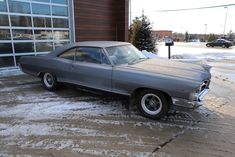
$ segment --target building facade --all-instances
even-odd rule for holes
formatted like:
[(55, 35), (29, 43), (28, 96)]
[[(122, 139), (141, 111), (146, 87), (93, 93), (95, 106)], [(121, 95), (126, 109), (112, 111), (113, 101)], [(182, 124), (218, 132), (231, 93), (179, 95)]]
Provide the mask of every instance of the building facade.
[(0, 0), (0, 68), (17, 66), (19, 58), (23, 56), (33, 55), (34, 56), (48, 53), (56, 48), (65, 44), (77, 41), (98, 40), (110, 40), (127, 41), (128, 27), (128, 0), (122, 0), (118, 1), (114, 0), (38, 0)]
[(154, 38), (158, 40), (162, 40), (166, 37), (172, 37), (172, 31), (170, 30), (157, 30), (152, 32)]

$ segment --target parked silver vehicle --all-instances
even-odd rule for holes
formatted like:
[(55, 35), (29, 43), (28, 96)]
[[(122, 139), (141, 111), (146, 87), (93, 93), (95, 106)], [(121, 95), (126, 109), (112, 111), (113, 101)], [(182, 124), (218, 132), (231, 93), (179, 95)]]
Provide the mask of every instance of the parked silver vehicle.
[(41, 78), (43, 86), (50, 91), (55, 90), (59, 82), (64, 82), (105, 91), (129, 96), (134, 104), (136, 104), (141, 114), (149, 118), (158, 119), (164, 116), (168, 111), (171, 105), (175, 103), (181, 104), (187, 102), (186, 104), (196, 106), (201, 104), (203, 96), (208, 92), (211, 75), (210, 69), (199, 65), (179, 62), (163, 59), (150, 59), (146, 57), (132, 45), (130, 43), (122, 42), (100, 41), (94, 41), (92, 42), (79, 42), (61, 47), (44, 56), (27, 56), (20, 59), (19, 64), (23, 72)]

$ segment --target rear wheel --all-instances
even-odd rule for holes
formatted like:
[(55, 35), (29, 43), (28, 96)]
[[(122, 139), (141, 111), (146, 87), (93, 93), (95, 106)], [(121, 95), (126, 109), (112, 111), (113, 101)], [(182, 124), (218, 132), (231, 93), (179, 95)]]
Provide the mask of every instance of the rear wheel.
[(148, 118), (155, 119), (159, 119), (165, 116), (169, 109), (169, 105), (167, 99), (167, 97), (162, 93), (158, 91), (150, 90), (145, 90), (141, 92), (137, 98), (137, 106), (139, 110), (142, 115)]
[(210, 45), (208, 44), (205, 45), (208, 47), (210, 47)]
[(226, 45), (222, 45), (222, 48), (226, 48)]
[(46, 72), (47, 73), (43, 73), (41, 80), (44, 87), (45, 88), (50, 91), (54, 91), (57, 87), (57, 84), (56, 77), (50, 73)]

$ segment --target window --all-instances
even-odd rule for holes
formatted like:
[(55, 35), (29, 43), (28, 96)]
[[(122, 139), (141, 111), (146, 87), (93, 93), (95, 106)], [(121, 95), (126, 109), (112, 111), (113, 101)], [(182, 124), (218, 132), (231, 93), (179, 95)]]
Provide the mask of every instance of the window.
[(51, 0), (52, 3), (67, 4), (67, 0)]
[(32, 30), (23, 30), (13, 29), (12, 32), (14, 41), (15, 40), (32, 40), (33, 39)]
[[(9, 26), (8, 17), (7, 15), (0, 15), (0, 26)], [(1, 5), (1, 4), (0, 3), (0, 5)]]
[(68, 24), (69, 26), (68, 21), (67, 19), (55, 18), (53, 20), (53, 26), (56, 28), (68, 28)]
[(15, 54), (16, 53), (21, 53), (34, 52), (34, 44), (31, 42), (27, 43), (29, 42), (26, 42), (22, 43), (14, 43)]
[(27, 16), (11, 16), (11, 22), (12, 26), (14, 26), (21, 27), (19, 26), (24, 27), (31, 27), (32, 25), (31, 21), (31, 17)]
[(91, 48), (81, 47), (79, 48), (78, 49), (78, 50), (76, 54), (76, 59), (74, 60), (81, 62), (86, 62), (100, 64), (102, 63), (102, 57), (101, 59), (102, 49), (100, 48)]
[(35, 17), (33, 18), (34, 26), (35, 27), (51, 27), (51, 18), (39, 17)]
[(0, 40), (11, 40), (10, 31), (9, 29), (0, 29)]
[(36, 51), (39, 52), (43, 52), (52, 51), (53, 49), (53, 43), (51, 42), (39, 42), (37, 43), (36, 44)]
[(58, 30), (60, 31), (54, 31), (54, 34), (55, 40), (60, 40), (69, 39), (69, 31), (62, 31)]
[(1, 0), (0, 3), (0, 12), (7, 12), (6, 0)]
[(36, 30), (34, 31), (35, 39), (38, 40), (52, 40), (53, 39), (52, 32), (53, 31), (47, 30)]
[[(0, 0), (0, 62), (0, 67), (9, 66), (16, 66), (17, 60), (20, 56), (24, 55), (38, 55), (47, 53), (60, 46), (70, 43), (70, 20), (72, 20), (69, 16), (69, 8), (70, 8), (68, 0)], [(2, 61), (3, 57), (7, 60), (4, 64)]]
[(68, 16), (68, 14), (67, 7), (53, 6), (52, 9), (52, 15), (59, 16)]
[(19, 13), (24, 13), (29, 14), (30, 12), (30, 4), (26, 2), (22, 2), (11, 0), (9, 0), (9, 6), (10, 12)]
[(0, 54), (8, 54), (12, 53), (12, 44), (10, 43), (0, 43)]
[(49, 3), (51, 1), (49, 0), (32, 0), (32, 1), (45, 2)]
[(138, 50), (138, 49), (131, 45), (124, 45), (122, 46), (109, 47), (105, 49), (107, 50), (110, 60), (114, 63), (113, 64), (117, 65), (124, 64), (134, 64), (134, 63), (143, 61), (147, 59), (147, 57), (143, 55), (143, 53)]
[(57, 47), (55, 48), (60, 47), (69, 43), (68, 41), (62, 41), (58, 42), (55, 42), (55, 47)]
[(71, 60), (74, 60), (75, 55), (76, 51), (77, 48), (73, 48), (71, 49), (66, 52), (65, 52), (58, 57)]
[(107, 57), (104, 53), (101, 53), (102, 64), (111, 64)]
[(46, 15), (50, 15), (50, 6), (49, 5), (39, 4), (32, 4), (32, 13), (35, 14)]

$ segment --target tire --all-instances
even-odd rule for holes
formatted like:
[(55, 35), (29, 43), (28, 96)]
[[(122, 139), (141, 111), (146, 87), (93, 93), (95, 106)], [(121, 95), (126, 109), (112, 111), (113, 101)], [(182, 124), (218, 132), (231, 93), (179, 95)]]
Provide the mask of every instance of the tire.
[(205, 45), (208, 47), (210, 47), (210, 45), (208, 44)]
[(44, 72), (41, 78), (42, 84), (44, 88), (50, 91), (53, 91), (57, 89), (58, 85), (57, 80), (56, 82), (56, 77), (50, 73), (49, 72), (45, 72), (45, 74)]
[(169, 109), (169, 104), (167, 100), (167, 97), (162, 93), (158, 91), (150, 90), (144, 90), (138, 95), (136, 100), (137, 106), (138, 109), (141, 114), (146, 117), (151, 119), (155, 119), (156, 120), (161, 118), (165, 116), (167, 113)]
[(226, 45), (222, 45), (222, 48), (226, 48)]

